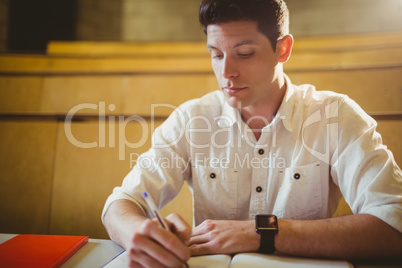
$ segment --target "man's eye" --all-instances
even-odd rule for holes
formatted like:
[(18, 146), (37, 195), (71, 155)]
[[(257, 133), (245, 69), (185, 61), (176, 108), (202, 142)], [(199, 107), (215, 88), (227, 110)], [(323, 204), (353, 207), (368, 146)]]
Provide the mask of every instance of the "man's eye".
[(223, 58), (223, 55), (219, 54), (215, 55), (212, 55), (212, 58), (215, 59), (219, 59)]
[(245, 54), (238, 54), (238, 56), (242, 58), (246, 58), (250, 57), (255, 53), (253, 52)]

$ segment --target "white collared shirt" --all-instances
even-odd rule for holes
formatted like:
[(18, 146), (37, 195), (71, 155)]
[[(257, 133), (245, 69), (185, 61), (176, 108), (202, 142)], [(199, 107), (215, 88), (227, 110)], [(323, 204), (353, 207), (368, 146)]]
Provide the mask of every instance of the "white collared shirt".
[(175, 110), (163, 124), (154, 131), (152, 148), (138, 158), (136, 166), (125, 178), (121, 187), (116, 187), (106, 202), (103, 215), (112, 202), (119, 199), (127, 199), (137, 203), (148, 213), (147, 205), (140, 196), (146, 190), (160, 208), (176, 197), (186, 179), (193, 193), (194, 225), (208, 219), (253, 220), (256, 214), (275, 214), (280, 218), (303, 219), (317, 219), (331, 217), (336, 209), (342, 194), (354, 213), (367, 213), (376, 216), (402, 232), (402, 178), (401, 171), (395, 162), (392, 153), (382, 144), (381, 137), (375, 130), (377, 123), (354, 102), (346, 96), (326, 91), (316, 91), (312, 85), (294, 86), (286, 76), (287, 91), (276, 115), (270, 123), (264, 128), (258, 141), (247, 125), (241, 120), (239, 111), (229, 106), (226, 102), (222, 92), (216, 91), (197, 99), (188, 101)]

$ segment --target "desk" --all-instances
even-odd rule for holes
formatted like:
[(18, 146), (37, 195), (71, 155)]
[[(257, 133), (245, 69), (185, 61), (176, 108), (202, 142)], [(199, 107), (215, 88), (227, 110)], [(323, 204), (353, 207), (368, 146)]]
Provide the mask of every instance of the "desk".
[[(125, 250), (110, 240), (100, 239), (89, 239), (89, 242), (83, 247), (74, 255), (66, 262), (60, 268), (76, 268), (101, 267), (120, 254)], [(379, 260), (371, 261), (367, 260), (361, 261), (351, 261), (354, 267), (359, 268), (378, 268), (382, 267), (391, 268), (402, 268), (402, 259), (394, 260), (387, 260)], [(17, 235), (15, 234), (0, 234), (0, 244)]]

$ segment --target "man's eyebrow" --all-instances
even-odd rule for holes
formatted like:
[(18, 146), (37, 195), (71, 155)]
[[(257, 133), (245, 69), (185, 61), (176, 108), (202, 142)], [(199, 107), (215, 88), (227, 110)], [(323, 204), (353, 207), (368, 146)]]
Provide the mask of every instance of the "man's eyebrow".
[[(251, 45), (256, 44), (256, 42), (252, 40), (244, 40), (234, 45), (234, 49), (235, 48), (245, 45)], [(218, 50), (219, 49), (210, 44), (207, 44), (207, 48), (208, 50), (210, 49), (214, 49)]]
[(256, 44), (256, 42), (252, 40), (244, 40), (240, 42), (235, 45), (234, 48), (245, 45), (249, 45)]
[(212, 49), (216, 49), (217, 51), (217, 48), (210, 44), (207, 44), (207, 50)]

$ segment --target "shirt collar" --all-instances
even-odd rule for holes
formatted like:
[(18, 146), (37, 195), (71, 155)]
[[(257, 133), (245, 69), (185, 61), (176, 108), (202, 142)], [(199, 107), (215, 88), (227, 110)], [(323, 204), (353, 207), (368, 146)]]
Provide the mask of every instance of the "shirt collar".
[(285, 127), (288, 131), (293, 132), (292, 121), (293, 112), (296, 98), (294, 86), (292, 85), (291, 81), (288, 76), (284, 74), (285, 81), (286, 87), (286, 91), (283, 99), (276, 116), (279, 116), (282, 120)]
[(239, 110), (232, 107), (228, 104), (226, 100), (224, 100), (223, 108), (222, 110), (222, 114), (218, 121), (218, 125), (223, 128), (227, 128), (232, 127), (235, 123), (240, 122), (241, 118), (241, 114), (240, 114)]

